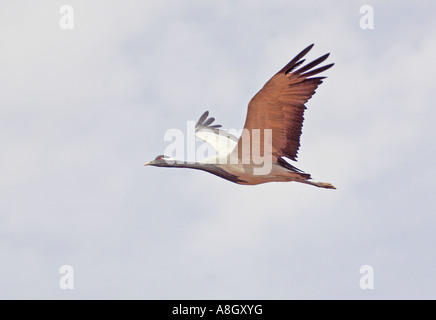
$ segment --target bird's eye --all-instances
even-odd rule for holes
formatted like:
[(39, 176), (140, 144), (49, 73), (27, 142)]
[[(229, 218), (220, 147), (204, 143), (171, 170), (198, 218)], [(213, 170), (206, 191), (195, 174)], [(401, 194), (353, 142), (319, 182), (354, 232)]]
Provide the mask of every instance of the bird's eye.
[(161, 158), (163, 157), (158, 157), (159, 160), (163, 159)]

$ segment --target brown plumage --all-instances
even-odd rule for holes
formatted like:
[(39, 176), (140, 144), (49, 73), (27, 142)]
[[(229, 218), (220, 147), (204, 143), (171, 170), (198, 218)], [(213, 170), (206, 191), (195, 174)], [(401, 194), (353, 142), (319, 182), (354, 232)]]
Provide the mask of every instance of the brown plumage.
[[(330, 183), (310, 181), (311, 176), (290, 164), (286, 159), (296, 160), (299, 147), (304, 117), (305, 104), (313, 95), (316, 89), (325, 77), (312, 77), (332, 67), (333, 63), (313, 69), (328, 58), (329, 53), (303, 66), (304, 61), (303, 57), (311, 50), (313, 44), (301, 52), (267, 82), (264, 86), (250, 101), (243, 132), (239, 139), (221, 130), (219, 125), (211, 126), (215, 118), (208, 118), (208, 111), (202, 115), (196, 126), (196, 136), (211, 144), (217, 151), (217, 156), (203, 161), (188, 163), (184, 161), (177, 161), (168, 157), (161, 155), (146, 165), (189, 168), (206, 171), (238, 184), (252, 185), (276, 181), (295, 181), (312, 185), (323, 188), (336, 189)], [(218, 140), (227, 142), (227, 148), (218, 145)], [(265, 140), (270, 135), (271, 141)], [(267, 153), (270, 147), (272, 153)]]
[[(325, 77), (310, 77), (328, 69), (334, 65), (333, 63), (310, 71), (310, 69), (325, 61), (330, 54), (327, 54), (319, 58), (299, 69), (294, 70), (306, 60), (299, 60), (313, 47), (313, 43), (299, 54), (267, 82), (264, 86), (251, 100), (248, 107), (248, 111), (244, 128), (251, 134), (252, 129), (260, 129), (261, 138), (260, 143), (264, 141), (263, 135), (264, 129), (272, 129), (272, 151), (275, 158), (285, 156), (296, 161), (298, 149), (300, 145), (299, 140), (301, 135), (303, 122), (303, 115), (306, 108), (304, 104), (310, 99), (315, 92), (315, 90)], [(242, 139), (238, 144), (239, 157), (242, 157)], [(261, 145), (260, 150), (264, 150)]]

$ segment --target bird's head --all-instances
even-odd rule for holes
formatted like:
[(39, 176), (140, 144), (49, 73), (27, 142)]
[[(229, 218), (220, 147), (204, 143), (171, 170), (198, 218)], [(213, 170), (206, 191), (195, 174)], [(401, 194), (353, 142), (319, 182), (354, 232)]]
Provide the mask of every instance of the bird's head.
[(164, 155), (158, 155), (155, 159), (145, 164), (145, 166), (149, 166), (166, 167), (171, 165), (172, 162), (173, 164), (174, 159)]

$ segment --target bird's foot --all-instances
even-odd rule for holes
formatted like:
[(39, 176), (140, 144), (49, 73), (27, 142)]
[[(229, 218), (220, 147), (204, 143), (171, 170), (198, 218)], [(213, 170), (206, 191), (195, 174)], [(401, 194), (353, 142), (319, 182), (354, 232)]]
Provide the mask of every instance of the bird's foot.
[(323, 188), (331, 189), (335, 189), (337, 188), (332, 185), (332, 184), (324, 182), (318, 182), (314, 184), (317, 186)]

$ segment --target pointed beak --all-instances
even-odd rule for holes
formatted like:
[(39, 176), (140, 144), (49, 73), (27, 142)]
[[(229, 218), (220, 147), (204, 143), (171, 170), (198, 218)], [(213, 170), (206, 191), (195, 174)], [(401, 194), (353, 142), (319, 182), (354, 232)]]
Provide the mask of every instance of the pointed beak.
[(153, 162), (147, 162), (149, 163), (145, 163), (144, 166), (148, 166)]

